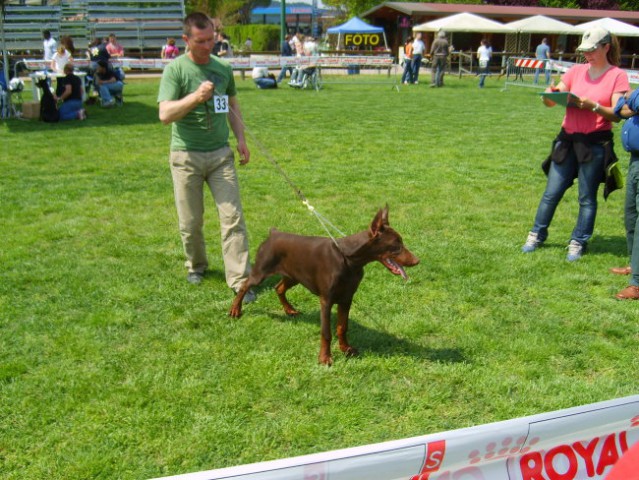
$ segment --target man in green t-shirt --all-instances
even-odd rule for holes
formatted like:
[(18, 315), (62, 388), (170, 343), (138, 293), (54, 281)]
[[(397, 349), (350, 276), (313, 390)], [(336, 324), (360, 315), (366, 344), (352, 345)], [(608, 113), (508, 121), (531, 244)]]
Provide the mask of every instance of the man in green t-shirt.
[(216, 40), (214, 29), (209, 17), (195, 11), (185, 18), (183, 39), (188, 51), (166, 65), (162, 77), (158, 97), (160, 121), (165, 124), (172, 124), (170, 162), (181, 237), (186, 255), (187, 279), (191, 284), (200, 284), (208, 266), (203, 231), (204, 200), (203, 191), (205, 183), (210, 188), (216, 204), (220, 221), (222, 248), (227, 284), (236, 292), (248, 275), (250, 267), (247, 233), (240, 198), (238, 181), (233, 152), (229, 146), (229, 125), (236, 139), (241, 165), (249, 163), (250, 155), (244, 135), (244, 128), (231, 65), (210, 55)]

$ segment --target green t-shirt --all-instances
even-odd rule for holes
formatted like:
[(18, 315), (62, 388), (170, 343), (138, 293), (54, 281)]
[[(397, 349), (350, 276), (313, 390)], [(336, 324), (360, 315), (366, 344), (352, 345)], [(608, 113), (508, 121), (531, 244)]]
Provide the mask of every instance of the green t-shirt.
[(227, 113), (215, 113), (216, 95), (226, 95), (231, 98), (237, 94), (232, 68), (228, 63), (213, 56), (207, 65), (199, 65), (195, 63), (186, 55), (182, 55), (166, 65), (162, 75), (158, 97), (158, 103), (163, 101), (178, 100), (195, 91), (203, 81), (208, 80), (214, 83), (215, 87), (214, 98), (203, 104), (199, 105), (180, 120), (172, 123), (171, 151), (213, 151), (228, 145), (229, 133), (229, 126), (227, 120)]

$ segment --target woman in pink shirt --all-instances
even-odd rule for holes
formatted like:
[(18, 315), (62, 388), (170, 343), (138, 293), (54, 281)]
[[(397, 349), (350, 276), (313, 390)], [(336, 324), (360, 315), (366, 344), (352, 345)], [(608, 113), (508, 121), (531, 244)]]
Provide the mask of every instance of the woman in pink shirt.
[[(574, 261), (581, 258), (593, 233), (597, 210), (597, 196), (599, 185), (605, 183), (604, 198), (617, 187), (613, 178), (607, 178), (607, 168), (617, 160), (613, 147), (612, 123), (620, 120), (613, 111), (618, 99), (630, 89), (626, 73), (618, 67), (620, 59), (620, 49), (616, 38), (603, 28), (597, 27), (585, 32), (577, 51), (583, 53), (587, 63), (574, 65), (564, 74), (556, 87), (551, 86), (545, 91), (572, 92), (578, 99), (567, 107), (560, 133), (554, 141), (551, 154), (544, 166), (548, 178), (546, 188), (539, 205), (532, 230), (521, 250), (525, 253), (534, 252), (548, 237), (548, 230), (557, 206), (566, 191), (573, 183), (576, 177), (578, 184), (579, 214), (569, 242), (567, 260)], [(547, 107), (555, 106), (553, 102), (544, 97), (543, 101)]]

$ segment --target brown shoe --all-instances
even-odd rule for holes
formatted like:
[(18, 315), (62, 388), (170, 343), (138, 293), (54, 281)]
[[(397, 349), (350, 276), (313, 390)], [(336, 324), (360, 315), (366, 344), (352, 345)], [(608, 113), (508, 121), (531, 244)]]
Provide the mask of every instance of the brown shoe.
[(617, 299), (624, 300), (628, 299), (631, 300), (639, 300), (639, 287), (632, 285), (630, 285), (615, 295)]
[(629, 275), (632, 273), (630, 265), (626, 267), (618, 267), (610, 268), (610, 273), (618, 275)]

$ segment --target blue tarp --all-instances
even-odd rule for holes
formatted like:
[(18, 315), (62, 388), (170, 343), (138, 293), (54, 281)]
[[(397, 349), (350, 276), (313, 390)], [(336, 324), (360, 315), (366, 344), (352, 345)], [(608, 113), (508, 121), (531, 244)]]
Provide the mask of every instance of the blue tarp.
[(327, 33), (332, 34), (359, 33), (383, 33), (384, 29), (381, 27), (376, 27), (368, 24), (357, 17), (354, 17), (343, 24), (333, 27), (327, 29)]

